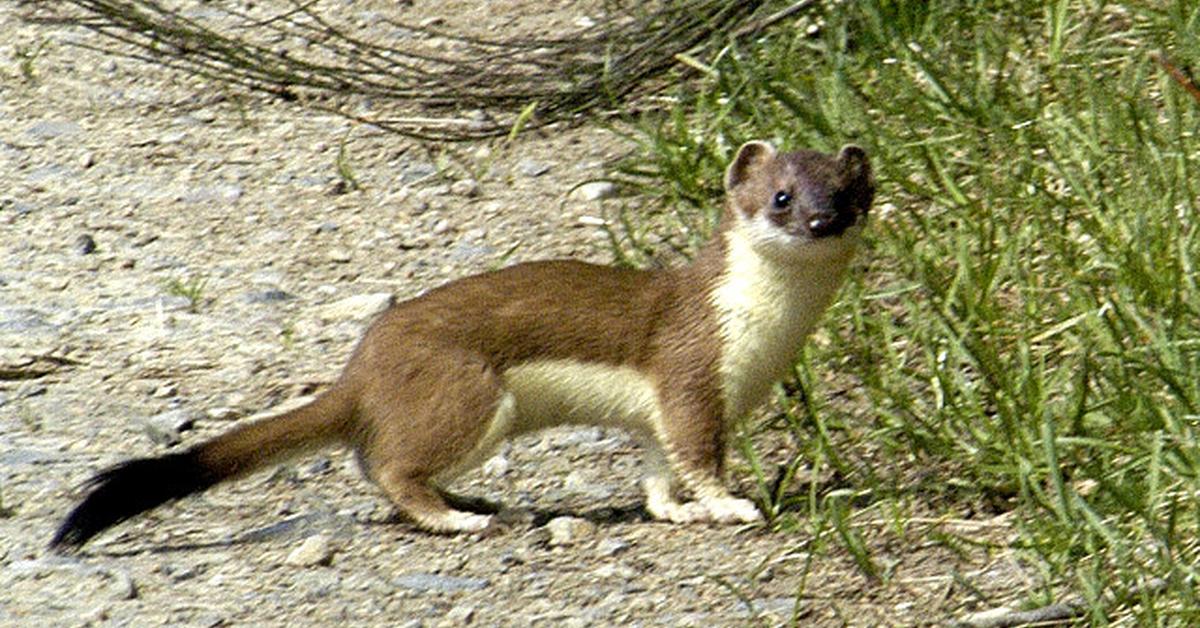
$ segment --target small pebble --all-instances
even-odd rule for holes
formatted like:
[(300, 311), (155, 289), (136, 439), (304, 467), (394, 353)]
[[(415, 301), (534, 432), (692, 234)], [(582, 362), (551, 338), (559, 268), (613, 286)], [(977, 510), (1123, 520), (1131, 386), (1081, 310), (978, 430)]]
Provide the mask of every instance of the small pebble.
[(348, 297), (321, 307), (317, 315), (322, 321), (349, 320), (364, 320), (374, 317), (395, 303), (395, 295), (390, 293), (368, 293)]
[(614, 556), (624, 552), (630, 547), (630, 543), (624, 539), (616, 538), (608, 538), (599, 542), (595, 550), (599, 556), (606, 557)]
[(96, 239), (85, 233), (74, 240), (74, 250), (81, 255), (90, 255), (96, 251)]
[(611, 182), (605, 181), (594, 181), (579, 186), (571, 192), (571, 196), (577, 200), (594, 201), (615, 197), (619, 188)]
[(181, 433), (193, 428), (196, 422), (202, 416), (198, 411), (187, 409), (175, 409), (141, 420), (143, 431), (152, 441), (165, 446), (173, 446), (179, 444), (182, 440)]
[(481, 471), (486, 475), (490, 477), (501, 477), (505, 475), (511, 467), (511, 463), (504, 454), (499, 454), (487, 460), (481, 467)]
[(544, 163), (528, 159), (524, 159), (519, 162), (517, 167), (520, 173), (528, 177), (537, 177), (545, 174), (550, 171), (550, 166)]
[(480, 189), (479, 183), (474, 179), (467, 178), (454, 182), (450, 187), (450, 192), (456, 196), (473, 197), (478, 196)]
[(334, 553), (328, 537), (320, 534), (308, 537), (286, 557), (285, 564), (304, 567), (325, 566), (331, 564)]
[(277, 288), (263, 290), (245, 293), (240, 298), (241, 301), (248, 304), (261, 304), (276, 303), (290, 300), (295, 298), (293, 295)]
[(218, 421), (231, 421), (238, 418), (243, 414), (235, 408), (228, 406), (218, 406), (207, 409), (204, 413), (209, 420)]
[(445, 616), (445, 619), (454, 625), (466, 625), (471, 623), (475, 618), (476, 611), (473, 606), (466, 605), (454, 606)]
[(596, 531), (595, 524), (585, 519), (574, 517), (556, 517), (548, 522), (545, 527), (549, 533), (549, 546), (563, 546), (572, 545), (592, 537)]

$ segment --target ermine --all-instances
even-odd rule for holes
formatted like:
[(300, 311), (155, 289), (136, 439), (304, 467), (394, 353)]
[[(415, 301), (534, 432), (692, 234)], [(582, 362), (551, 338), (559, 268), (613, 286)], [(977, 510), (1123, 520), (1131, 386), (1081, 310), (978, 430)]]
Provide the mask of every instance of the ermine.
[[(626, 429), (648, 450), (650, 463), (643, 481), (647, 510), (654, 519), (683, 522), (751, 523), (762, 518), (752, 501), (733, 496), (724, 485), (725, 447), (731, 424), (768, 398), (772, 385), (788, 375), (806, 338), (842, 284), (875, 193), (871, 169), (864, 150), (848, 145), (835, 155), (811, 151), (780, 153), (767, 142), (753, 141), (741, 146), (725, 174), (726, 204), (715, 236), (687, 266), (640, 271), (571, 261), (531, 262), (457, 280), (386, 310), (368, 328), (338, 380), (306, 406), (232, 429), (180, 452), (126, 461), (92, 478), (84, 499), (66, 518), (50, 543), (55, 550), (73, 550), (109, 527), (155, 507), (315, 448), (341, 443), (355, 450), (364, 473), (379, 486), (399, 511), (425, 530), (444, 533), (481, 531), (490, 525), (493, 516), (453, 508), (442, 486), (487, 459), (504, 439), (555, 425), (584, 423)], [(676, 490), (684, 489), (692, 499), (683, 502)]]

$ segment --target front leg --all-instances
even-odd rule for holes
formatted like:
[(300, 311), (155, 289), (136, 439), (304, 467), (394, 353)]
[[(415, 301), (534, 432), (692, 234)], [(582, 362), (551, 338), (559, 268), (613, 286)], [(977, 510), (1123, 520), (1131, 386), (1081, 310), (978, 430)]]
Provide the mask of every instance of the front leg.
[[(723, 480), (725, 449), (724, 422), (717, 402), (706, 404), (699, 400), (676, 396), (666, 397), (660, 423), (655, 428), (655, 442), (649, 448), (649, 470), (643, 481), (647, 499), (647, 509), (654, 518), (678, 522), (754, 523), (764, 519), (752, 501), (732, 496), (725, 487)], [(674, 495), (672, 476), (694, 495), (695, 501), (681, 503)]]

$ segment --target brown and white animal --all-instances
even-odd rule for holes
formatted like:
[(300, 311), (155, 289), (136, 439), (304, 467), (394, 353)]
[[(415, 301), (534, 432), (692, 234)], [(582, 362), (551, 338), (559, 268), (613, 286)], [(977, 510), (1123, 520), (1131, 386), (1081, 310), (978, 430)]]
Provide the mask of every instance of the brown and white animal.
[[(730, 424), (765, 400), (773, 383), (787, 375), (805, 339), (839, 289), (856, 248), (875, 191), (868, 159), (862, 148), (847, 146), (834, 156), (812, 151), (778, 153), (770, 144), (756, 140), (742, 146), (725, 174), (726, 205), (717, 233), (688, 266), (638, 271), (563, 260), (527, 263), (454, 281), (387, 310), (369, 327), (337, 382), (306, 406), (236, 428), (183, 451), (124, 462), (92, 478), (86, 497), (66, 518), (50, 543), (57, 550), (75, 549), (106, 528), (155, 507), (314, 448), (342, 442), (356, 451), (363, 469), (404, 515), (429, 532), (470, 532), (487, 528), (491, 516), (451, 508), (440, 486), (486, 459), (504, 439), (549, 426), (582, 423), (619, 427), (629, 431), (648, 449), (651, 465), (643, 482), (650, 515), (669, 521), (754, 522), (762, 516), (751, 501), (731, 496), (722, 482), (726, 440)], [(693, 500), (680, 501), (675, 489), (685, 488)]]

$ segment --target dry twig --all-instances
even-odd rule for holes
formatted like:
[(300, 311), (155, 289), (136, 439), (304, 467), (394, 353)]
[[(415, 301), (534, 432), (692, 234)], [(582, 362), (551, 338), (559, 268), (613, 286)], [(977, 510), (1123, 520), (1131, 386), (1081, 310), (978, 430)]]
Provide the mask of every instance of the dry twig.
[[(646, 4), (626, 3), (625, 10), (567, 37), (542, 39), (483, 39), (401, 22), (386, 15), (376, 15), (369, 24), (356, 23), (319, 8), (319, 0), (289, 0), (285, 3), (209, 2), (183, 10), (164, 0), (65, 0), (67, 15), (53, 18), (103, 33), (112, 45), (103, 45), (103, 51), (169, 67), (211, 79), (328, 109), (404, 134), (439, 139), (459, 139), (506, 134), (528, 108), (534, 115), (519, 121), (527, 127), (574, 119), (582, 113), (612, 108), (667, 86), (660, 78), (678, 63), (676, 56), (712, 52), (739, 37), (749, 37), (816, 4), (813, 0), (800, 1), (770, 15), (758, 16), (764, 2), (739, 0), (667, 0)], [(391, 119), (351, 114), (353, 103), (364, 97), (383, 103), (401, 103), (409, 109)]]
[(1156, 62), (1167, 72), (1170, 77), (1180, 85), (1200, 104), (1200, 88), (1187, 72), (1178, 67), (1163, 55), (1159, 54), (1152, 54), (1151, 58)]

